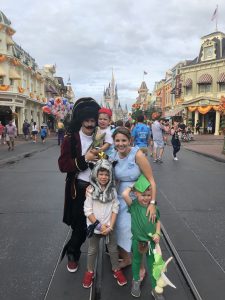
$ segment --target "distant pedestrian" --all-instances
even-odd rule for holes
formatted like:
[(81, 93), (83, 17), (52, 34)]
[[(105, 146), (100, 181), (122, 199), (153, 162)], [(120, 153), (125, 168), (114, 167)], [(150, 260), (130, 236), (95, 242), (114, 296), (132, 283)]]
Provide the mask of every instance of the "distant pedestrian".
[(3, 144), (4, 142), (4, 136), (5, 128), (2, 124), (0, 120), (0, 144)]
[(47, 135), (47, 131), (46, 126), (45, 128), (42, 124), (40, 133), (42, 142), (44, 145)]
[(180, 146), (179, 131), (183, 129), (180, 129), (179, 126), (179, 122), (175, 121), (174, 122), (174, 123), (171, 129), (171, 133), (172, 137), (171, 141), (173, 148), (173, 158), (176, 162), (178, 159), (176, 155), (177, 155), (177, 154), (180, 150)]
[(82, 282), (84, 288), (90, 288), (93, 282), (96, 259), (99, 247), (99, 242), (102, 237), (105, 236), (111, 262), (113, 275), (119, 285), (122, 286), (128, 282), (119, 267), (119, 259), (117, 244), (116, 234), (114, 230), (116, 220), (119, 209), (119, 202), (117, 198), (117, 194), (113, 177), (112, 165), (107, 159), (102, 159), (97, 162), (91, 173), (90, 180), (91, 185), (87, 188), (86, 199), (84, 203), (84, 212), (87, 218), (87, 236), (89, 237), (88, 244), (87, 269)]
[(154, 120), (153, 124), (152, 125), (152, 129), (153, 141), (154, 145), (153, 156), (154, 160), (152, 161), (155, 163), (157, 162), (162, 163), (162, 158), (164, 151), (164, 142), (163, 135), (164, 125), (159, 122), (160, 116), (160, 114), (155, 112), (156, 113), (153, 113), (152, 117)]
[(199, 120), (197, 120), (195, 128), (196, 130), (196, 134), (200, 134), (200, 127), (201, 125)]
[(64, 137), (65, 133), (65, 129), (62, 118), (59, 122), (58, 120), (57, 127), (57, 131), (58, 141), (58, 145), (61, 145), (63, 142)]
[(30, 125), (27, 121), (28, 120), (24, 120), (23, 127), (23, 132), (25, 141), (26, 140), (28, 140), (28, 137), (30, 133), (29, 131)]
[(147, 157), (148, 151), (148, 147), (150, 143), (150, 128), (145, 124), (144, 123), (144, 117), (143, 115), (139, 115), (137, 118), (137, 123), (133, 129), (132, 128), (131, 134), (132, 138), (132, 142), (134, 146), (138, 146)]
[(34, 143), (38, 142), (37, 141), (38, 128), (36, 122), (33, 122), (31, 134), (32, 134), (32, 138)]
[(131, 130), (131, 124), (129, 120), (125, 122), (125, 128), (127, 128), (130, 132)]
[(212, 120), (209, 120), (207, 126), (207, 130), (208, 134), (212, 134), (212, 127), (213, 125)]
[(6, 125), (5, 130), (5, 136), (8, 147), (8, 151), (13, 150), (14, 150), (14, 141), (17, 135), (17, 128), (12, 122), (12, 120), (10, 120), (8, 125)]

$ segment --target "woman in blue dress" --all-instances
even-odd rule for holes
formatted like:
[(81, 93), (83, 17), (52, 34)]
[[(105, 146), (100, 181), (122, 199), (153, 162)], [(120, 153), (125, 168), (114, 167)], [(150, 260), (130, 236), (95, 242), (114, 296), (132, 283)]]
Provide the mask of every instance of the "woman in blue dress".
[(122, 197), (122, 193), (127, 186), (132, 186), (142, 172), (144, 174), (151, 184), (152, 188), (152, 199), (151, 203), (148, 208), (148, 212), (150, 221), (154, 222), (156, 215), (155, 203), (156, 191), (156, 186), (151, 167), (149, 161), (139, 148), (131, 146), (131, 135), (128, 129), (123, 127), (119, 127), (114, 131), (113, 136), (115, 151), (112, 155), (111, 158), (112, 161), (116, 161), (115, 168), (115, 178), (117, 183), (117, 187), (118, 199), (120, 203), (120, 207), (119, 212), (116, 223), (117, 242), (120, 251), (120, 255), (123, 260), (121, 263), (121, 268), (125, 267), (131, 264), (131, 222), (130, 215), (127, 211), (127, 207), (125, 202)]

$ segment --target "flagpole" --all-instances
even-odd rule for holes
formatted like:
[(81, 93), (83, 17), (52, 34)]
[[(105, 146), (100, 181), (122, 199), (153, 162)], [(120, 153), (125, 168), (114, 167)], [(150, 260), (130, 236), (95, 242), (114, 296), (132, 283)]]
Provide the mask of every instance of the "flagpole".
[(217, 3), (216, 10), (216, 32), (218, 29), (217, 30), (218, 17), (218, 5)]
[(218, 23), (218, 6), (217, 4), (217, 8), (216, 21), (216, 31), (218, 31), (217, 25)]

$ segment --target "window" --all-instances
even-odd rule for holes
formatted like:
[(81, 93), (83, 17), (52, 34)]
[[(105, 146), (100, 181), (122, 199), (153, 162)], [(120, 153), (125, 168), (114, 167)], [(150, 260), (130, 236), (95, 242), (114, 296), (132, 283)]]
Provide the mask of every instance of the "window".
[(199, 84), (199, 93), (206, 93), (211, 91), (211, 84)]
[(3, 85), (4, 83), (4, 77), (2, 76), (0, 76), (0, 85)]
[(13, 86), (14, 82), (14, 80), (10, 78), (10, 86)]
[(192, 91), (192, 87), (190, 86), (191, 87), (186, 87), (186, 95), (191, 95)]
[(219, 86), (219, 91), (224, 92), (225, 92), (225, 83), (220, 83)]

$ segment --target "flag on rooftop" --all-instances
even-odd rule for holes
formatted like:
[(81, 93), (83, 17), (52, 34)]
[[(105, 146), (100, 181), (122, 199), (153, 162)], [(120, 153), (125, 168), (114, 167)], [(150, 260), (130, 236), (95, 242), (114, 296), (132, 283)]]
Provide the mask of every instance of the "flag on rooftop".
[(218, 4), (212, 16), (211, 21), (212, 21), (217, 17), (218, 11)]
[(144, 70), (144, 75), (147, 75), (149, 73), (145, 71)]

